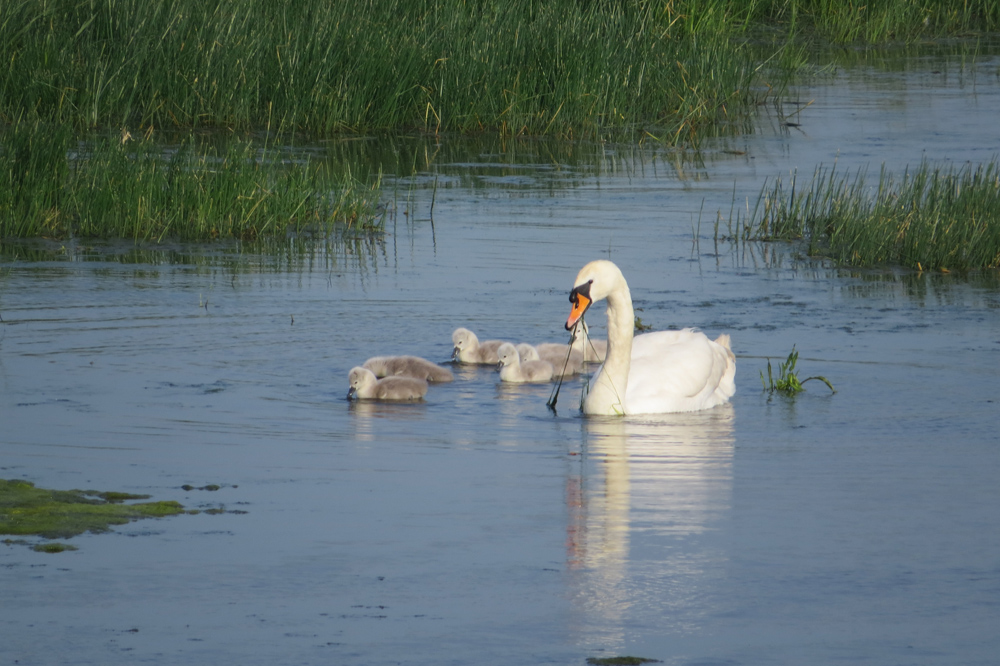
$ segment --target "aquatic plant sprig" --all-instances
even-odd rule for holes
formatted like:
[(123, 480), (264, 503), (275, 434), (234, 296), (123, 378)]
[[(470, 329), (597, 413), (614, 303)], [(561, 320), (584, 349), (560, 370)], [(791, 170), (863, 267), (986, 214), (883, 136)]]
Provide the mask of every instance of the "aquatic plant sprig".
[(787, 395), (794, 395), (805, 390), (803, 384), (808, 381), (815, 380), (821, 381), (826, 384), (832, 393), (837, 393), (831, 382), (823, 376), (814, 376), (799, 380), (796, 368), (798, 357), (798, 352), (793, 344), (793, 349), (785, 361), (779, 365), (777, 378), (774, 377), (770, 359), (767, 360), (767, 376), (766, 380), (762, 370), (760, 375), (764, 391), (772, 395), (777, 392)]

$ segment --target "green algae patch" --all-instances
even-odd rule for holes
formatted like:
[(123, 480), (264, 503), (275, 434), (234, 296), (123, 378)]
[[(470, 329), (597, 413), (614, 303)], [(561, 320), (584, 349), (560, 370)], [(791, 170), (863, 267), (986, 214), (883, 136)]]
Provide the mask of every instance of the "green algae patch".
[[(150, 496), (123, 493), (74, 490), (52, 490), (36, 488), (33, 483), (21, 480), (0, 480), (0, 534), (17, 535), (34, 535), (49, 539), (65, 539), (87, 532), (98, 533), (110, 531), (111, 527), (146, 518), (157, 518), (184, 513), (184, 507), (176, 501), (166, 501), (124, 504), (125, 500), (146, 499)], [(53, 549), (44, 552), (59, 552)]]

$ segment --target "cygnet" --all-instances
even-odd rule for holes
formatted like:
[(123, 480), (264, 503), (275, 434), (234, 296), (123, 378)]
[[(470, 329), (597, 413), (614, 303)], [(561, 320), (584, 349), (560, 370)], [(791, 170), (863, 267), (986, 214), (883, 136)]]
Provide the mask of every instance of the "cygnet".
[(421, 357), (404, 355), (400, 356), (381, 356), (369, 358), (362, 366), (372, 371), (378, 378), (397, 376), (412, 377), (431, 382), (449, 382), (454, 380), (454, 374), (449, 370)]
[(572, 344), (573, 350), (583, 353), (583, 361), (586, 363), (595, 363), (604, 361), (607, 353), (607, 341), (605, 340), (591, 338), (589, 335), (589, 330), (585, 322), (581, 322), (582, 331), (577, 331), (576, 336)]
[(465, 328), (457, 328), (452, 335), (454, 349), (452, 358), (460, 363), (469, 364), (479, 364), (496, 365), (499, 361), (497, 350), (505, 341), (499, 340), (488, 340), (480, 342), (477, 336), (471, 331)]
[(395, 376), (378, 379), (371, 370), (361, 367), (353, 367), (349, 374), (350, 387), (347, 396), (348, 400), (354, 397), (367, 400), (379, 400), (410, 401), (423, 399), (428, 389), (427, 381), (418, 378)]
[[(583, 355), (575, 350), (571, 352), (569, 345), (544, 344), (536, 346), (525, 343), (521, 343), (516, 347), (522, 363), (531, 360), (541, 360), (546, 361), (552, 365), (554, 370), (553, 377), (557, 378), (571, 376), (579, 373), (582, 367)], [(540, 348), (545, 350), (544, 356)], [(548, 349), (554, 346), (558, 349)]]
[(514, 345), (510, 343), (503, 343), (498, 350), (498, 367), (501, 381), (516, 383), (542, 383), (551, 381), (554, 373), (553, 364), (542, 360), (530, 360), (522, 362)]

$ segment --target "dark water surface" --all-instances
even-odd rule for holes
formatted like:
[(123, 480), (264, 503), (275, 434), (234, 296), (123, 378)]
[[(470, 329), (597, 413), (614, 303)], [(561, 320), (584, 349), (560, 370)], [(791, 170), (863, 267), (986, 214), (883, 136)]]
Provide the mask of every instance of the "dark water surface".
[[(900, 169), (926, 158), (942, 163), (987, 162), (999, 147), (1000, 59), (970, 63), (929, 62), (904, 72), (846, 72), (785, 101), (810, 102), (790, 128), (768, 114), (758, 135), (720, 142), (698, 158), (650, 148), (591, 147), (598, 160), (559, 161), (540, 148), (430, 160), (432, 172), (398, 197), (411, 200), (384, 243), (275, 258), (183, 247), (176, 261), (96, 259), (83, 251), (50, 261), (5, 260), (0, 277), (0, 478), (25, 478), (42, 487), (130, 491), (224, 512), (140, 522), (71, 540), (80, 550), (52, 555), (0, 544), (0, 664), (583, 664), (587, 657), (632, 654), (676, 664), (995, 664), (1000, 648), (1000, 281), (996, 273), (970, 275), (838, 269), (784, 247), (718, 245), (711, 240), (717, 212), (757, 195), (763, 180), (824, 165)], [(410, 353), (445, 362), (455, 326), (514, 341), (562, 340), (572, 280), (584, 262), (609, 255), (625, 270), (642, 321), (655, 327), (690, 326), (731, 334), (738, 358), (737, 393), (730, 406), (700, 413), (641, 419), (584, 419), (577, 413), (581, 380), (564, 383), (555, 416), (545, 406), (551, 386), (503, 387), (489, 368), (457, 368), (455, 383), (432, 387), (424, 405), (346, 403), (346, 371), (374, 354)], [(796, 346), (801, 374), (828, 376), (838, 393), (815, 381), (795, 400), (761, 393), (760, 372), (783, 359)], [(603, 306), (589, 323), (603, 337)]]

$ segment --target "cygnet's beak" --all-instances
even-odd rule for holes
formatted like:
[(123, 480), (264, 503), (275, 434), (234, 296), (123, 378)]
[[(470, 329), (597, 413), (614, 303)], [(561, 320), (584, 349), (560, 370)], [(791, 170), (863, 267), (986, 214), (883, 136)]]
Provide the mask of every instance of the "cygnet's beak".
[(347, 394), (346, 398), (347, 400), (351, 400), (355, 394), (356, 390), (354, 386), (351, 386)]
[(459, 360), (460, 350), (461, 352), (460, 347), (456, 346), (453, 348), (452, 361), (457, 361)]
[(589, 294), (591, 283), (589, 281), (571, 290), (569, 299), (572, 304), (572, 309), (565, 326), (566, 330), (571, 330), (584, 315), (587, 310), (593, 302)]
[(501, 371), (504, 365), (503, 361), (499, 360), (497, 364), (495, 369), (497, 372)]

